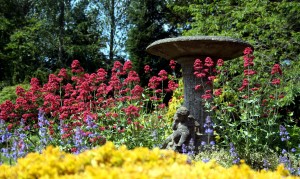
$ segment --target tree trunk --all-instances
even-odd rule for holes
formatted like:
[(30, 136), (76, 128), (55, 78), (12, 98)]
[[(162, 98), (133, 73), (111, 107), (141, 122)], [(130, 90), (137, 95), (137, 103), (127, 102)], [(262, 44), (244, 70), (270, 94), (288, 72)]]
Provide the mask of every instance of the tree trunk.
[(66, 63), (64, 59), (63, 58), (63, 53), (64, 47), (63, 49), (64, 43), (64, 24), (65, 20), (64, 16), (65, 12), (65, 7), (64, 0), (60, 0), (59, 5), (59, 10), (60, 12), (58, 21), (59, 27), (59, 39), (58, 56), (58, 64), (61, 68), (66, 66)]
[(109, 60), (112, 62), (114, 58), (114, 42), (115, 30), (116, 26), (115, 17), (115, 0), (111, 0), (110, 3), (110, 17), (111, 21), (110, 25), (111, 25), (110, 34), (110, 38), (109, 55)]

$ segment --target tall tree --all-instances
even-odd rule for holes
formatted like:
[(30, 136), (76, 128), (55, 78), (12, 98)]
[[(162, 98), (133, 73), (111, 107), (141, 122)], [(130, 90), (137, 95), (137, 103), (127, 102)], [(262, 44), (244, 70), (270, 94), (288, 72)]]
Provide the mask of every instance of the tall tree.
[(150, 65), (156, 74), (160, 68), (164, 66), (168, 66), (168, 61), (164, 60), (161, 60), (157, 57), (151, 55), (146, 52), (146, 47), (156, 40), (171, 37), (178, 34), (177, 33), (169, 22), (167, 17), (170, 17), (170, 12), (167, 6), (166, 1), (156, 0), (132, 0), (129, 7), (127, 12), (129, 21), (132, 26), (128, 33), (128, 39), (126, 43), (126, 48), (129, 54), (130, 58), (134, 65), (137, 71), (142, 78), (143, 85), (145, 85), (146, 79), (144, 73), (144, 65)]
[(129, 5), (130, 1), (131, 0), (96, 0), (96, 4), (98, 8), (101, 13), (99, 17), (99, 21), (101, 22), (103, 30), (103, 33), (106, 38), (106, 43), (107, 49), (103, 51), (108, 55), (108, 60), (109, 60), (111, 64), (113, 60), (120, 58), (124, 58), (125, 54), (124, 43), (127, 35), (127, 31), (129, 27), (128, 25), (127, 18), (127, 9)]

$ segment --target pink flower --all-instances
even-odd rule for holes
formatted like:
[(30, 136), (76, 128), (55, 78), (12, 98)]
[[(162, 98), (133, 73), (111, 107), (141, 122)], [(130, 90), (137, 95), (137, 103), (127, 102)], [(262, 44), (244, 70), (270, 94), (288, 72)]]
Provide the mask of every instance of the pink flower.
[(166, 71), (165, 70), (161, 70), (158, 74), (162, 79), (163, 80), (167, 80), (168, 79), (168, 75)]
[(210, 76), (209, 75), (208, 80), (212, 81), (217, 78), (216, 77), (216, 76)]
[(274, 64), (273, 68), (272, 66), (271, 74), (273, 75), (277, 73), (280, 73), (278, 74), (282, 75), (282, 72), (279, 64)]
[(178, 88), (178, 84), (171, 80), (168, 82), (168, 88), (173, 91), (177, 89)]
[(170, 60), (169, 66), (170, 66), (172, 70), (174, 70), (176, 66), (176, 62), (172, 59), (173, 60)]
[(144, 69), (145, 73), (149, 73), (151, 70), (152, 72), (152, 70), (149, 65), (145, 65)]
[(214, 93), (215, 96), (220, 96), (222, 93), (222, 88), (218, 88), (220, 89), (216, 89)]
[(125, 62), (123, 67), (123, 71), (127, 71), (132, 69), (132, 62), (129, 60)]
[(245, 48), (243, 52), (245, 54), (243, 55), (248, 55), (253, 53), (253, 51), (250, 47), (246, 47), (248, 48)]
[(209, 57), (208, 56), (205, 60), (205, 64), (204, 65), (208, 67), (212, 67), (214, 64), (213, 60)]
[(124, 84), (126, 85), (132, 83), (134, 83), (135, 84), (140, 82), (140, 79), (138, 75), (135, 71), (130, 71), (127, 78), (124, 80)]
[(196, 85), (195, 88), (195, 90), (197, 90), (201, 89), (201, 85)]
[(77, 60), (73, 60), (72, 65), (71, 63), (71, 68), (73, 73), (80, 73), (84, 71), (84, 69), (80, 66), (80, 62)]
[(224, 61), (222, 59), (218, 59), (217, 64), (217, 66), (223, 66), (224, 65)]
[(150, 78), (148, 85), (148, 87), (152, 89), (156, 89), (160, 83), (161, 80), (162, 79), (156, 76), (154, 76)]
[(256, 74), (256, 72), (255, 71), (250, 69), (246, 69), (245, 71), (244, 69), (244, 75), (246, 76), (250, 75), (249, 76)]
[(275, 85), (279, 85), (280, 83), (280, 79), (278, 78), (276, 78), (272, 80), (271, 84)]
[(196, 59), (194, 63), (194, 67), (193, 65), (195, 71), (198, 71), (202, 69), (203, 68), (202, 61), (200, 59)]

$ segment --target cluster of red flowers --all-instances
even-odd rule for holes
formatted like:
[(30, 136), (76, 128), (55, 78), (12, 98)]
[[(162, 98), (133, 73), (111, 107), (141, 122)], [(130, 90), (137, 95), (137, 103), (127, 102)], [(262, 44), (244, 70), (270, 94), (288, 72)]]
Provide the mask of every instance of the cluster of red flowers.
[[(121, 102), (127, 101), (121, 111), (132, 120), (139, 116), (140, 109), (137, 105), (142, 105), (140, 100), (145, 90), (139, 85), (140, 79), (138, 74), (132, 70), (132, 63), (129, 61), (125, 61), (124, 66), (118, 61), (115, 62), (111, 71), (110, 79), (108, 82), (108, 72), (102, 68), (98, 69), (96, 73), (89, 74), (85, 73), (78, 60), (73, 60), (71, 67), (71, 71), (74, 75), (69, 76), (66, 69), (61, 69), (57, 75), (50, 73), (48, 82), (41, 87), (37, 78), (31, 78), (31, 87), (27, 91), (20, 87), (16, 87), (17, 98), (15, 104), (10, 101), (7, 101), (0, 105), (0, 118), (9, 123), (12, 128), (18, 124), (22, 117), (27, 125), (33, 126), (37, 127), (38, 115), (39, 110), (43, 111), (48, 118), (51, 124), (56, 124), (60, 121), (68, 120), (67, 125), (63, 128), (64, 132), (63, 138), (69, 138), (74, 132), (74, 127), (83, 125), (85, 117), (89, 116), (96, 121), (103, 117), (101, 111), (106, 110), (110, 107), (114, 107)], [(155, 91), (160, 84), (165, 81), (167, 89), (162, 89), (167, 92), (175, 90), (178, 86), (174, 81), (168, 79), (168, 75), (166, 71), (162, 70), (158, 75), (159, 77), (155, 76), (150, 79), (149, 84), (150, 89)], [(145, 70), (148, 72), (152, 71), (150, 67), (146, 65)], [(143, 128), (142, 124), (135, 123), (139, 128)], [(101, 126), (98, 130), (103, 130), (107, 127)], [(111, 117), (119, 117), (115, 112)], [(152, 96), (152, 98), (158, 99), (158, 96)], [(97, 141), (98, 137), (92, 140)], [(174, 66), (175, 62), (170, 63)]]

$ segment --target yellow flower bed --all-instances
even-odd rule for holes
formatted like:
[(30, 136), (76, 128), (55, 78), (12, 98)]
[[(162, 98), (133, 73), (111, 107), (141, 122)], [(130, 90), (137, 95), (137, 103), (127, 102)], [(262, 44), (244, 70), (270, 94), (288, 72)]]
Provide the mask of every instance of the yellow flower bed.
[(124, 179), (128, 178), (132, 179), (136, 178), (140, 179), (145, 178), (178, 178), (182, 179), (187, 178), (247, 178), (285, 178), (297, 178), (290, 176), (283, 166), (279, 166), (277, 170), (273, 172), (267, 171), (262, 171), (258, 172), (251, 169), (245, 163), (238, 166), (233, 166), (227, 169), (222, 167), (214, 162), (205, 163), (201, 162), (187, 162), (187, 156), (170, 151), (157, 149), (150, 150), (146, 148), (137, 148), (133, 150), (129, 150), (123, 146), (118, 149), (111, 143), (109, 142), (101, 147), (86, 151), (78, 155), (69, 154), (61, 151), (59, 148), (47, 147), (41, 154), (35, 153), (28, 154), (26, 157), (18, 160), (16, 166), (0, 165), (0, 178), (27, 178), (47, 178), (51, 179), (56, 178), (77, 178), (82, 179), (97, 178), (120, 178)]

